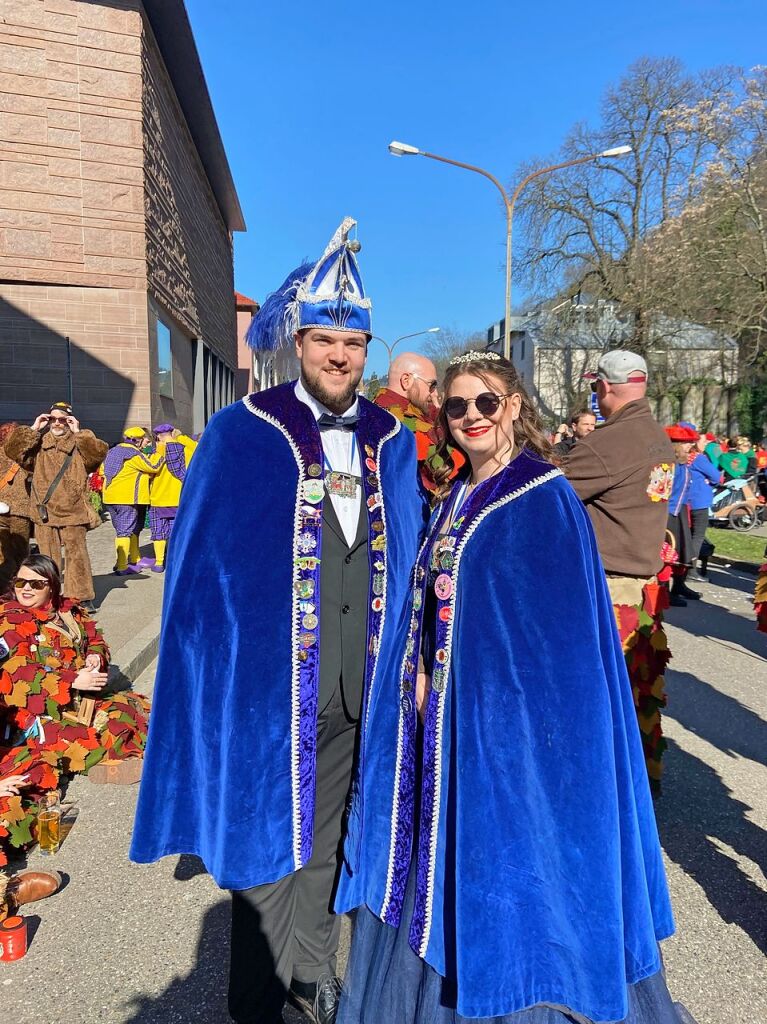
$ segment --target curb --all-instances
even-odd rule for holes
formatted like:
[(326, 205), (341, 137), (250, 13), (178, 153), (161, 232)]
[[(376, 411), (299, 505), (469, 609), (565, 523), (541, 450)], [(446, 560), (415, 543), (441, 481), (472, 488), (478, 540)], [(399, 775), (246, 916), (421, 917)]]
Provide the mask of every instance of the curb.
[(110, 689), (116, 688), (120, 689), (125, 688), (126, 682), (130, 687), (151, 663), (155, 660), (158, 654), (159, 644), (160, 622), (158, 618), (116, 651), (110, 669)]
[(759, 565), (752, 562), (747, 562), (729, 559), (723, 556), (713, 554), (708, 558), (709, 563), (722, 567), (726, 567), (752, 575), (758, 575)]

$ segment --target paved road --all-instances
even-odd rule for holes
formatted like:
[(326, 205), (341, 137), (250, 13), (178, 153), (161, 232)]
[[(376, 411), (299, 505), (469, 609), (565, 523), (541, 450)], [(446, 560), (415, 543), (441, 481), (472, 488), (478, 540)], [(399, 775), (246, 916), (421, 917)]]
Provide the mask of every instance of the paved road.
[[(665, 727), (670, 742), (664, 795), (657, 808), (678, 925), (678, 935), (664, 945), (670, 984), (674, 995), (688, 1004), (700, 1024), (760, 1024), (767, 1019), (767, 972), (765, 968), (767, 781), (767, 637), (755, 633), (749, 601), (754, 578), (712, 569), (712, 583), (701, 586), (706, 600), (671, 612), (669, 631), (674, 658), (668, 682), (670, 704)], [(112, 1024), (224, 1024), (227, 1018), (224, 995), (228, 953), (228, 901), (192, 857), (173, 857), (153, 866), (136, 866), (126, 861), (136, 788), (97, 787), (80, 778), (72, 784), (67, 797), (79, 806), (79, 818), (54, 863), (71, 877), (68, 886), (55, 898), (30, 908), (34, 937), (27, 959), (0, 968), (0, 1002), (5, 1020), (28, 1024), (108, 1022)], [(151, 669), (139, 681), (138, 688), (148, 693), (152, 683)], [(299, 1017), (286, 1014), (286, 1022), (298, 1024)], [(44, 861), (35, 852), (31, 864)]]

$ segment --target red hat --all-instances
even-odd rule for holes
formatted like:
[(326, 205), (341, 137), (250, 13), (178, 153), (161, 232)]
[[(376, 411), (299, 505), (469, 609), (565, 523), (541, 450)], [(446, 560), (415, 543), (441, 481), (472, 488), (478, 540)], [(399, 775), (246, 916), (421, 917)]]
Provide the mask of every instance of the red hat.
[(700, 436), (698, 432), (690, 427), (680, 424), (676, 424), (663, 428), (672, 442), (694, 442), (698, 440)]
[(705, 434), (705, 439), (710, 442), (712, 442), (716, 441), (716, 437), (717, 436), (712, 433), (709, 432)]

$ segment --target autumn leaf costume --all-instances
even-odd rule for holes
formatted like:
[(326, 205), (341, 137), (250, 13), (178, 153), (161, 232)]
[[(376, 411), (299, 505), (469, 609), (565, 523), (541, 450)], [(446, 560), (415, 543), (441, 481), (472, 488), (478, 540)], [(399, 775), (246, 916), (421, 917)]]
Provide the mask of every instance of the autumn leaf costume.
[(79, 605), (65, 599), (58, 613), (50, 609), (29, 609), (12, 600), (0, 604), (0, 638), (9, 652), (0, 663), (0, 779), (13, 775), (26, 775), (31, 783), (20, 795), (0, 799), (0, 865), (7, 862), (6, 844), (19, 848), (31, 842), (38, 801), (43, 791), (57, 788), (62, 776), (86, 772), (105, 757), (114, 760), (142, 756), (146, 740), (149, 702), (138, 693), (124, 692), (96, 699), (96, 713), (90, 727), (65, 720), (64, 713), (76, 708), (80, 695), (72, 686), (79, 671), (84, 668), (87, 655), (99, 654), (104, 671), (109, 664), (109, 649), (98, 626)]

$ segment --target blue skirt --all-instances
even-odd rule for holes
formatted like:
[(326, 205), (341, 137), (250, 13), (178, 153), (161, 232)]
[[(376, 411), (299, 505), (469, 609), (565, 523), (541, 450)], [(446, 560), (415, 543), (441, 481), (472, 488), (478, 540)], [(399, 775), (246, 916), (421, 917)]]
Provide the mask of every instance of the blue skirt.
[[(450, 984), (412, 950), (408, 942), (409, 923), (413, 907), (413, 879), (411, 874), (401, 927), (394, 928), (381, 922), (367, 907), (361, 907), (356, 913), (350, 959), (346, 973), (337, 1024), (460, 1024), (595, 1024), (584, 1017), (568, 1012), (566, 1008), (542, 1004), (502, 1016), (490, 1018), (465, 1018), (453, 1008), (456, 1002)], [(662, 971), (628, 988), (629, 1013), (625, 1020), (609, 1024), (696, 1024), (682, 1004), (673, 1004)]]

